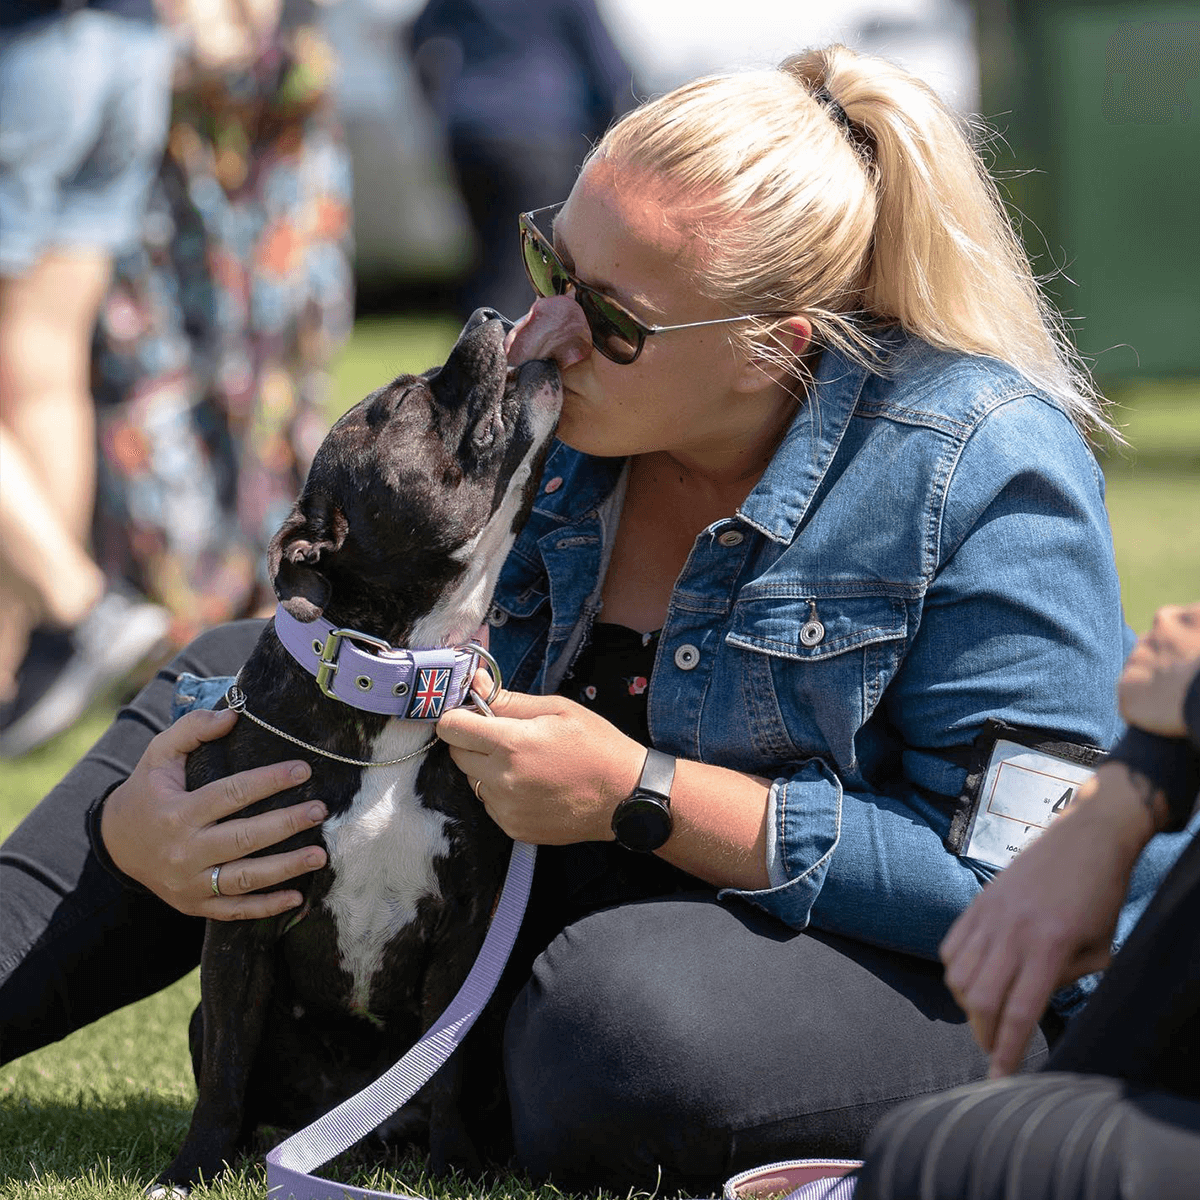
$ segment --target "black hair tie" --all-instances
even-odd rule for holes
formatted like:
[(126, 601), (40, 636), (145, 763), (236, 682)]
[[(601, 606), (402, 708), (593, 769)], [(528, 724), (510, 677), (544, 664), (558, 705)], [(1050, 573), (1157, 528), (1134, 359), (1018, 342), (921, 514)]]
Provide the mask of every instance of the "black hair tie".
[(821, 85), (812, 91), (813, 98), (823, 105), (843, 130), (854, 137), (855, 133), (850, 119), (843, 108), (833, 97), (825, 86)]

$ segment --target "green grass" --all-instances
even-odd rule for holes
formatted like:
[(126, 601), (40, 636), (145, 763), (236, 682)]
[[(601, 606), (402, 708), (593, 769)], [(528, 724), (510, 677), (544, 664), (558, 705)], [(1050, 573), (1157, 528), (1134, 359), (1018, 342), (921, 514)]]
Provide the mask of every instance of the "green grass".
[(372, 391), (401, 373), (416, 373), (443, 361), (458, 332), (459, 323), (450, 316), (437, 316), (424, 319), (412, 318), (366, 317), (356, 323), (350, 343), (334, 364), (335, 393), (334, 410), (339, 413)]
[[(10, 1200), (112, 1200), (134, 1196), (175, 1151), (186, 1128), (194, 1093), (186, 1045), (187, 1019), (198, 998), (198, 978), (194, 972), (174, 986), (0, 1070), (0, 1197)], [(1200, 598), (1200, 386), (1178, 383), (1122, 396), (1120, 415), (1133, 449), (1105, 458), (1110, 512), (1127, 616), (1136, 631), (1145, 631), (1158, 604)], [(399, 372), (419, 370), (441, 359), (454, 338), (455, 322), (372, 319), (359, 322), (351, 345), (336, 365), (336, 413)], [(76, 728), (23, 760), (0, 765), (0, 836), (6, 835), (103, 730), (111, 715), (111, 703), (97, 705)], [(348, 1183), (393, 1190), (410, 1189), (438, 1200), (547, 1200), (563, 1195), (555, 1188), (534, 1188), (516, 1175), (478, 1181), (429, 1181), (415, 1159), (379, 1172), (350, 1156), (333, 1164), (326, 1173)], [(214, 1186), (197, 1192), (197, 1200), (260, 1200), (266, 1185), (259, 1159), (250, 1159)]]
[(1116, 413), (1130, 446), (1104, 458), (1108, 506), (1127, 620), (1138, 633), (1147, 632), (1156, 609), (1166, 603), (1187, 603), (1200, 599), (1200, 439), (1200, 381), (1191, 380), (1115, 395)]

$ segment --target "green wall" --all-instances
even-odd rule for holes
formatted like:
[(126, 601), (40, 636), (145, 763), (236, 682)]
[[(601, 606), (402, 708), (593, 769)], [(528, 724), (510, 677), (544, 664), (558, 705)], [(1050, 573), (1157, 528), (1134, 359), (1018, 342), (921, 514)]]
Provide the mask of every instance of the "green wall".
[(1200, 374), (1200, 5), (1141, 3), (1002, 3), (980, 0), (979, 11), (983, 114), (1005, 137), (994, 149), (993, 169), (1006, 180), (1006, 191), (1022, 215), (1022, 233), (1040, 275), (1059, 270), (1071, 280), (1052, 281), (1049, 289), (1074, 323), (1075, 339), (1103, 384)]

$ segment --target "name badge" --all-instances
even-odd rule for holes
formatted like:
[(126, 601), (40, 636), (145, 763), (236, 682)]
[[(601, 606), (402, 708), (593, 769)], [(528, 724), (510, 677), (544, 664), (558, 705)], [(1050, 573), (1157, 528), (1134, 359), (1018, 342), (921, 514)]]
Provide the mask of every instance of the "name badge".
[(1106, 753), (1097, 747), (1053, 739), (1042, 732), (1019, 729), (992, 721), (976, 744), (977, 755), (947, 842), (956, 854), (998, 869), (1007, 866), (1025, 846), (1037, 838), (1073, 801), (1080, 786), (1088, 780)]

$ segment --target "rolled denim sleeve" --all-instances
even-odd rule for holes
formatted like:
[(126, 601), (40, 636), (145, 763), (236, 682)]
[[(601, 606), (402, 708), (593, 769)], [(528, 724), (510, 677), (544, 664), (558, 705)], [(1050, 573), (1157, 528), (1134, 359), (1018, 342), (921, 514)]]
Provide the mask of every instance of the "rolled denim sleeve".
[(768, 871), (771, 887), (759, 890), (725, 889), (721, 896), (737, 896), (771, 912), (793, 928), (817, 927), (889, 948), (933, 959), (948, 928), (995, 871), (952, 854), (943, 845), (950, 821), (943, 810), (911, 788), (907, 795), (846, 791), (833, 770), (820, 760), (812, 760), (792, 776), (772, 782), (768, 818)]
[[(949, 851), (943, 843), (967, 772), (957, 764), (989, 718), (1106, 748), (1120, 732), (1114, 691), (1124, 656), (1125, 630), (1099, 469), (1064, 413), (1036, 397), (1023, 395), (996, 405), (946, 459), (946, 485), (927, 515), (926, 586), (903, 661), (864, 720), (857, 742), (896, 748), (838, 771), (820, 760), (806, 761), (771, 785), (768, 890), (731, 892), (773, 913), (795, 928), (815, 926), (933, 959), (947, 930), (995, 871)], [(1119, 929), (1122, 937), (1184, 845), (1185, 834), (1154, 838), (1142, 857)]]

